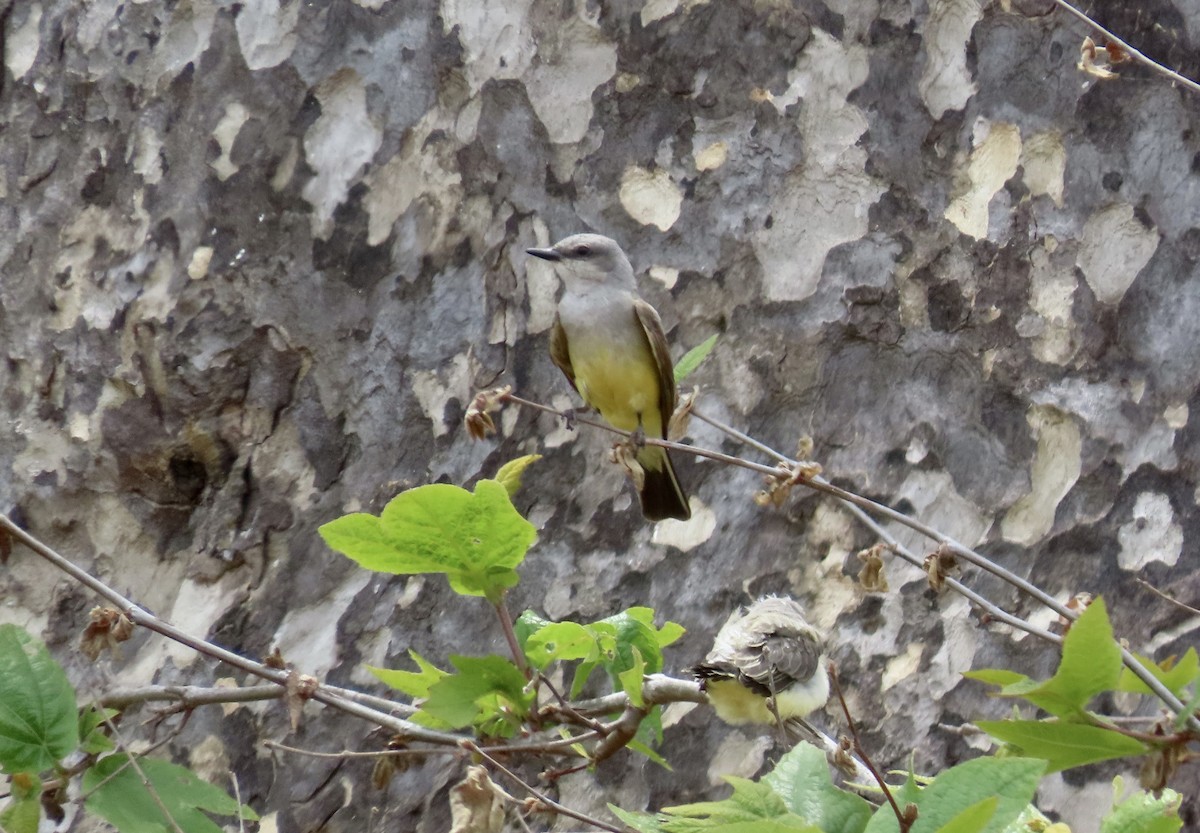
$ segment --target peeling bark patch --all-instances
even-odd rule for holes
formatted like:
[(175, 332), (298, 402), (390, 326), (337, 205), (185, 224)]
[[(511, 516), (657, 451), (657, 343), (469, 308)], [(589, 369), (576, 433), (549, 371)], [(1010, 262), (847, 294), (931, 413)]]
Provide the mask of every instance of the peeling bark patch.
[(804, 165), (793, 169), (771, 199), (770, 225), (753, 236), (754, 248), (763, 269), (764, 292), (771, 301), (794, 301), (806, 299), (816, 291), (828, 253), (836, 246), (861, 238), (868, 231), (869, 209), (887, 189), (865, 172), (867, 153), (855, 144), (869, 126), (864, 113), (846, 100), (868, 77), (867, 53), (861, 46), (846, 46), (816, 28), (789, 80), (789, 89), (772, 103), (782, 112), (803, 97), (799, 126), (809, 155)]
[(925, 68), (918, 85), (921, 95), (930, 114), (939, 120), (946, 111), (962, 109), (977, 90), (967, 66), (966, 49), (975, 25), (982, 17), (982, 10), (978, 0), (936, 0), (930, 4), (930, 14), (924, 25)]
[(1038, 444), (1031, 470), (1031, 490), (1008, 511), (1001, 525), (1003, 538), (1026, 545), (1036, 544), (1052, 529), (1058, 505), (1078, 480), (1081, 471), (1082, 438), (1078, 427), (1071, 418), (1056, 408), (1045, 406), (1035, 406), (1028, 415), (1029, 424), (1037, 436)]
[(1023, 181), (1032, 196), (1044, 195), (1050, 197), (1060, 209), (1063, 205), (1064, 174), (1066, 165), (1066, 157), (1061, 135), (1056, 131), (1047, 131), (1030, 136), (1021, 150), (1020, 163), (1024, 171)]
[(1019, 129), (1013, 124), (980, 122), (975, 135), (986, 134), (977, 143), (970, 157), (965, 174), (966, 187), (954, 198), (943, 215), (963, 233), (978, 239), (987, 238), (989, 221), (989, 205), (992, 198), (1016, 172), (1022, 146)]
[(561, 25), (539, 32), (537, 43), (537, 60), (524, 78), (532, 107), (545, 127), (552, 144), (573, 144), (584, 138), (593, 116), (592, 96), (595, 90), (615, 75), (617, 66), (617, 51), (615, 45), (604, 38), (596, 21), (585, 18), (584, 4), (579, 4), (580, 12)]
[(233, 163), (230, 155), (239, 132), (249, 117), (248, 111), (240, 102), (234, 101), (226, 105), (224, 114), (213, 132), (213, 136), (221, 150), (221, 155), (210, 164), (220, 180), (225, 181), (238, 171), (238, 166)]
[(29, 4), (24, 21), (5, 34), (4, 53), (5, 63), (15, 80), (20, 80), (32, 67), (37, 57), (41, 40), (39, 30), (43, 10), (40, 3)]
[(1084, 226), (1081, 246), (1077, 262), (1092, 290), (1100, 301), (1110, 304), (1118, 303), (1158, 248), (1159, 236), (1154, 230), (1146, 228), (1134, 215), (1134, 206), (1122, 203), (1106, 207), (1091, 215)]
[(717, 517), (714, 511), (693, 495), (690, 500), (693, 516), (687, 521), (666, 520), (655, 525), (651, 541), (655, 544), (674, 547), (684, 552), (688, 552), (711, 538), (716, 528)]
[(370, 162), (381, 143), (382, 135), (367, 112), (365, 87), (358, 73), (350, 69), (342, 69), (317, 87), (316, 96), (321, 105), (321, 114), (305, 135), (304, 146), (307, 161), (317, 174), (303, 187), (302, 195), (313, 207), (312, 227), (314, 236), (326, 240), (333, 231), (334, 210), (347, 199), (351, 187), (364, 165)]
[[(1078, 328), (1072, 314), (1075, 295), (1078, 288), (1075, 271), (1055, 263), (1053, 255), (1044, 247), (1038, 247), (1030, 253), (1030, 307), (1037, 323), (1027, 324), (1023, 318), (1018, 327), (1019, 334), (1033, 338), (1033, 354), (1041, 362), (1064, 365), (1076, 354), (1079, 339)], [(1023, 327), (1029, 327), (1029, 331), (1023, 332)]]
[(681, 190), (672, 180), (669, 173), (661, 169), (650, 171), (637, 166), (631, 166), (625, 170), (621, 180), (619, 195), (620, 202), (630, 216), (644, 225), (654, 225), (664, 232), (670, 229), (678, 219), (682, 210), (683, 195)]
[(528, 20), (532, 0), (442, 0), (441, 9), (445, 32), (449, 33), (457, 29), (459, 39), (466, 53), (463, 62), (472, 93), (477, 92), (489, 79), (515, 79), (521, 77), (530, 64), (536, 51)]
[(1165, 494), (1154, 492), (1144, 492), (1138, 495), (1130, 521), (1120, 526), (1118, 533), (1120, 548), (1117, 561), (1122, 569), (1137, 572), (1152, 562), (1159, 561), (1168, 566), (1176, 566), (1182, 550), (1183, 540), (1182, 527), (1175, 519), (1169, 498)]
[(261, 70), (277, 66), (290, 58), (297, 44), (295, 29), (303, 3), (293, 1), (282, 5), (278, 0), (246, 0), (236, 18), (236, 27), (239, 45), (244, 59), (250, 70)]
[(453, 144), (443, 129), (453, 123), (437, 109), (427, 114), (411, 131), (400, 151), (368, 177), (369, 192), (364, 199), (364, 206), (369, 216), (367, 244), (376, 247), (388, 238), (396, 221), (418, 201), (422, 243), (429, 250), (437, 251), (443, 248), (448, 227), (460, 208), (463, 200), (462, 178), (457, 168)]

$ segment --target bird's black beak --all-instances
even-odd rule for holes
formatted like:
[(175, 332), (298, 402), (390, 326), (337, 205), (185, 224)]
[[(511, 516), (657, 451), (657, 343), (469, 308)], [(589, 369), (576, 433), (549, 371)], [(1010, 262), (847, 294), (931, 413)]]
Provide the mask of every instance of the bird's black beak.
[(563, 258), (559, 252), (552, 248), (543, 249), (539, 248), (526, 248), (527, 254), (549, 261), (555, 262), (559, 261)]

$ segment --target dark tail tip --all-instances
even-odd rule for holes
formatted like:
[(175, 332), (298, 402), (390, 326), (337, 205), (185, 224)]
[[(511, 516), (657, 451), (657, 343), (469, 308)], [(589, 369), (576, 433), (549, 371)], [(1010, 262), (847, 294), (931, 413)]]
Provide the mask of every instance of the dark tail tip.
[(646, 468), (644, 472), (644, 484), (640, 494), (641, 505), (644, 517), (648, 520), (657, 522), (666, 519), (687, 520), (692, 516), (687, 498), (681, 488), (668, 455), (664, 466), (657, 470)]

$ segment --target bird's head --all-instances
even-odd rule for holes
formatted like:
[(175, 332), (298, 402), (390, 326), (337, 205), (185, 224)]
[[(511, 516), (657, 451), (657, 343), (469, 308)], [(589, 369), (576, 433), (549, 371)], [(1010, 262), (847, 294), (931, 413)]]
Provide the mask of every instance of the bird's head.
[(625, 254), (614, 240), (598, 234), (582, 233), (564, 238), (550, 248), (530, 248), (526, 250), (528, 254), (555, 263), (559, 274), (570, 288), (573, 284), (581, 289), (591, 285), (610, 284), (632, 289), (635, 283), (632, 268)]

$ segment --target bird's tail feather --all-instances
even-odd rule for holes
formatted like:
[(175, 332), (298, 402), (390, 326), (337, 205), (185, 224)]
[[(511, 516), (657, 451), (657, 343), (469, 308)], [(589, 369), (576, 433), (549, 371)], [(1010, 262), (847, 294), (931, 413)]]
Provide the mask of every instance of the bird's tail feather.
[[(644, 470), (643, 486), (639, 495), (644, 516), (647, 520), (658, 521), (670, 518), (681, 520), (689, 520), (691, 513), (687, 498), (678, 481), (670, 458), (664, 448), (648, 448), (637, 456)], [(646, 452), (659, 452), (652, 456)]]

